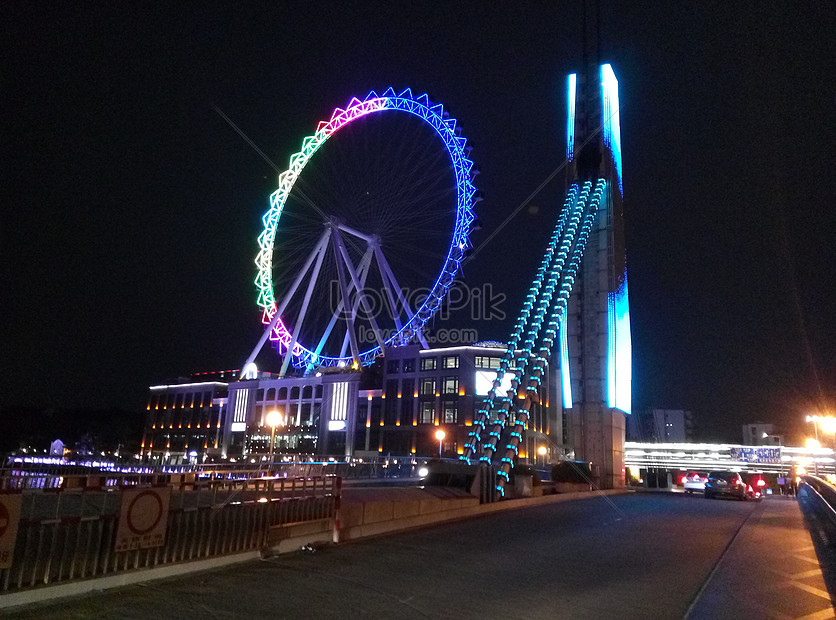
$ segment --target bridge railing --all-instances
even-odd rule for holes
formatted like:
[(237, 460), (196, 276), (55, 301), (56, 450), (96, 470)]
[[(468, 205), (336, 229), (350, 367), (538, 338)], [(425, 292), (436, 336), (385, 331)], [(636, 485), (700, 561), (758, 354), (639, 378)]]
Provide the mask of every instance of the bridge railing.
[[(826, 481), (818, 477), (809, 475), (801, 476), (804, 491), (809, 491), (808, 495), (814, 500), (815, 504), (816, 513), (822, 521), (824, 526), (828, 528), (831, 540), (836, 540), (836, 487), (830, 484)], [(801, 488), (798, 495), (802, 494)]]
[(19, 518), (9, 567), (0, 569), (0, 594), (73, 580), (101, 577), (123, 572), (259, 549), (265, 545), (271, 527), (300, 522), (334, 518), (340, 492), (339, 478), (332, 476), (298, 478), (268, 478), (218, 481), (204, 486), (145, 486), (140, 488), (161, 491), (168, 499), (168, 509), (164, 519), (163, 537), (159, 546), (119, 550), (117, 536), (124, 524), (126, 507), (122, 494), (138, 489), (127, 487), (3, 491), (0, 500), (18, 495)]

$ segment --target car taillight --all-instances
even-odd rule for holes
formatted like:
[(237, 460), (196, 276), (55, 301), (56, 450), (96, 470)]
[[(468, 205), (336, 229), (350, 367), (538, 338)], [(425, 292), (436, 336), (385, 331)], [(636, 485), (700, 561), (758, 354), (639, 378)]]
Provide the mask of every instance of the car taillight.
[(680, 481), (680, 483), (684, 485), (685, 484), (687, 480), (687, 476), (683, 476)]
[(707, 483), (708, 482), (708, 478), (706, 476), (702, 481), (703, 483)]
[(762, 487), (766, 485), (765, 481), (763, 479), (759, 479), (756, 484), (758, 485), (756, 486)]
[(747, 491), (750, 493), (753, 493), (753, 489), (751, 485), (748, 485)]

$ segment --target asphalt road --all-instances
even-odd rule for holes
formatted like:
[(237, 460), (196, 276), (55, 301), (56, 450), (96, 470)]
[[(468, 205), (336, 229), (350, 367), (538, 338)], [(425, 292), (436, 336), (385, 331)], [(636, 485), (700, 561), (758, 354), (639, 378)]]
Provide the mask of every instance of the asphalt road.
[[(719, 590), (706, 587), (720, 568), (735, 570), (724, 558), (745, 522), (764, 535), (757, 544), (769, 546), (770, 519), (761, 519), (765, 509), (783, 501), (793, 517), (801, 518), (793, 499), (773, 498), (760, 503), (712, 500), (671, 493), (635, 493), (621, 496), (600, 497), (511, 511), (426, 529), (324, 548), (312, 553), (299, 552), (165, 581), (158, 581), (3, 613), (4, 618), (208, 618), (477, 618), (684, 618), (702, 598)], [(811, 603), (829, 609), (829, 602), (811, 594)], [(758, 609), (734, 617), (768, 617)], [(714, 608), (702, 608), (702, 612), (718, 618), (716, 603)], [(796, 527), (793, 535), (807, 537), (805, 529)], [(777, 617), (799, 617), (784, 610)], [(753, 589), (769, 585), (753, 582)]]

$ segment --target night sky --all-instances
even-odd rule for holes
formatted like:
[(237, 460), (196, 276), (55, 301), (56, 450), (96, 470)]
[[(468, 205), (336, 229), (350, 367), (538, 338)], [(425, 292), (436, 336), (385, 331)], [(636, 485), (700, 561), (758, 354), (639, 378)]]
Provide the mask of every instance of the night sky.
[[(481, 172), (475, 182), (486, 198), (477, 207), (483, 228), (471, 237), (478, 246), (564, 161), (566, 74), (583, 68), (582, 10), (578, 2), (489, 2), (58, 3), (4, 2), (1, 7), (2, 210), (2, 319), (0, 405), (144, 408), (148, 386), (189, 372), (239, 368), (260, 336), (254, 264), (261, 221), (278, 174), (214, 109), (216, 105), (281, 169), (319, 122), (354, 97), (389, 86), (427, 93), (457, 118)], [(757, 420), (775, 423), (791, 434), (803, 429), (803, 415), (836, 405), (836, 249), (836, 10), (832, 2), (632, 2), (604, 3), (600, 10), (601, 60), (612, 64), (620, 86), (625, 205), (634, 359), (634, 410), (652, 406), (693, 410), (701, 439), (740, 441), (740, 424)], [(467, 287), (493, 286), (507, 319), (475, 323), (482, 339), (507, 339), (562, 201), (566, 181), (560, 173), (465, 266)], [(268, 348), (258, 360), (263, 369), (279, 367)]]

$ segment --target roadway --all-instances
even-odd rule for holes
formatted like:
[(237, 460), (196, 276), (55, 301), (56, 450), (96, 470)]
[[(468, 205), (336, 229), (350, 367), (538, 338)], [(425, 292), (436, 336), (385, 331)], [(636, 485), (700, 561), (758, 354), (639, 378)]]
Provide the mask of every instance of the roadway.
[(834, 618), (833, 610), (815, 548), (795, 498), (773, 497), (759, 503), (713, 500), (681, 494), (648, 492), (578, 500), (498, 513), (474, 519), (306, 552), (293, 553), (222, 569), (88, 595), (84, 597), (4, 611), (3, 618), (107, 618), (190, 617), (235, 618), (443, 618), (689, 618)]

